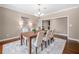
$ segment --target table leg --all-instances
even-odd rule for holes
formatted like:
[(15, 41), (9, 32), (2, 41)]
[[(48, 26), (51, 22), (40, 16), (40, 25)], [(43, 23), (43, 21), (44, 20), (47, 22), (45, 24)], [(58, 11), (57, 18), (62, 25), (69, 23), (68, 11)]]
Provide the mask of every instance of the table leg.
[(31, 38), (29, 38), (29, 54), (31, 54), (32, 48)]
[(22, 34), (20, 35), (21, 45), (23, 45), (23, 38)]
[(3, 45), (1, 43), (0, 45), (0, 54), (2, 54), (3, 49)]

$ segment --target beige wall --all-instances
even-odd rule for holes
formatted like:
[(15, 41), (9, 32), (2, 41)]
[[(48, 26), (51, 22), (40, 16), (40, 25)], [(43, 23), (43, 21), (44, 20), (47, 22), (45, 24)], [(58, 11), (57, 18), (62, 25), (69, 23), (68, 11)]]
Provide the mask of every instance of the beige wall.
[(4, 38), (3, 37), (2, 32), (4, 31), (2, 30), (3, 26), (2, 27), (3, 24), (3, 20), (2, 21), (1, 19), (3, 19), (2, 13), (2, 10), (0, 9), (0, 39)]
[(72, 9), (63, 11), (52, 14), (51, 14), (47, 16), (41, 18), (44, 19), (51, 19), (52, 20), (56, 18), (67, 17), (68, 17), (68, 18), (69, 22), (68, 20), (69, 24), (68, 27), (69, 25), (68, 29), (69, 27), (68, 34), (69, 32), (69, 37), (75, 39), (79, 39), (79, 8), (74, 8)]
[[(13, 37), (18, 36), (20, 31), (19, 30), (19, 20), (21, 20), (21, 16), (28, 17), (28, 18), (33, 20), (37, 22), (37, 18), (34, 16), (22, 13), (18, 12), (8, 9), (0, 7), (0, 31), (4, 34), (1, 36), (5, 36), (3, 38)], [(28, 19), (28, 21), (29, 21), (29, 20)]]

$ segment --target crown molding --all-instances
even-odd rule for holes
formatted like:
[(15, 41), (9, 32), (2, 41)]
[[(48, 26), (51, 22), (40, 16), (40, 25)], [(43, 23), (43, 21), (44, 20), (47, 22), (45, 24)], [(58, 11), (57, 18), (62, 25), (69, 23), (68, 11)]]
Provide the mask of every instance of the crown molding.
[(58, 11), (52, 12), (46, 15), (47, 16), (48, 16), (52, 14), (56, 14), (57, 13), (66, 11), (74, 9), (79, 8), (79, 6), (74, 6), (76, 7), (66, 8)]

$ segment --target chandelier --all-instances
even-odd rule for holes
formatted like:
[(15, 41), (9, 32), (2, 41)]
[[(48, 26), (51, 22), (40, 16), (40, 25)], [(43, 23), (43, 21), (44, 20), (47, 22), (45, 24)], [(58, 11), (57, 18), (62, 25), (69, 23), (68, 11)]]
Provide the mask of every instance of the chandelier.
[(38, 12), (34, 15), (39, 17), (41, 16), (44, 16), (44, 13), (41, 12), (41, 4), (37, 4), (38, 6)]

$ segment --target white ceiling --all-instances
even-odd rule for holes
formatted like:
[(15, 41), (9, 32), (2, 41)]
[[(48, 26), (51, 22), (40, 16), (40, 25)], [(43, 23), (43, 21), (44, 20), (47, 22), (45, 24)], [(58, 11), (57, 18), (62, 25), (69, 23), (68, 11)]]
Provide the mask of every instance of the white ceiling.
[[(4, 4), (0, 5), (0, 6), (11, 9), (22, 12), (33, 15), (38, 13), (38, 10), (39, 8), (37, 4)], [(52, 12), (52, 13), (55, 12), (65, 9), (79, 6), (79, 4), (41, 4), (40, 7), (41, 12), (45, 14), (46, 15)]]

